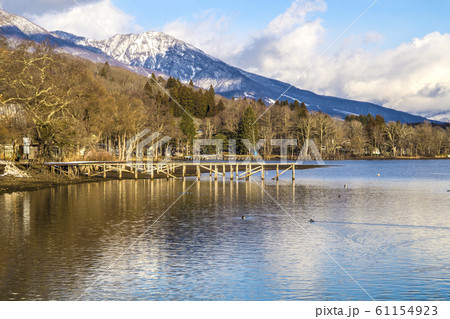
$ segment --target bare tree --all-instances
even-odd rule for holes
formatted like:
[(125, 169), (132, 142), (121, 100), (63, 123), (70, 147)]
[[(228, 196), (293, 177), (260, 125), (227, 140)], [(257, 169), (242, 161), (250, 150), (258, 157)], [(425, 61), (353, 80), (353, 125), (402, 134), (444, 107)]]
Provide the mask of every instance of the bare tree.
[(366, 131), (365, 130), (362, 123), (353, 119), (352, 121), (346, 123), (346, 135), (348, 139), (352, 153), (353, 155), (363, 156), (365, 153), (364, 149), (366, 145), (367, 141)]

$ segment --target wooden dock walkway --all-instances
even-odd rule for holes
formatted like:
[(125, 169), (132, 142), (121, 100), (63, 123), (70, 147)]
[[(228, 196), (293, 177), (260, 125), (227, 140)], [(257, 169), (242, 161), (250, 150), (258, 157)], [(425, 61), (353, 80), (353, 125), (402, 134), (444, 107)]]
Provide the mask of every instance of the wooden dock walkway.
[(247, 162), (166, 162), (155, 163), (135, 162), (87, 161), (85, 162), (50, 162), (44, 163), (52, 172), (66, 175), (70, 177), (80, 176), (97, 177), (120, 179), (137, 179), (141, 178), (158, 179), (164, 178), (169, 179), (181, 179), (194, 176), (199, 180), (202, 174), (208, 173), (210, 177), (216, 180), (220, 177), (224, 179), (235, 180), (248, 179), (252, 176), (259, 173), (263, 181), (267, 171), (276, 171), (276, 176), (272, 178), (278, 180), (281, 175), (289, 171), (292, 171), (292, 180), (295, 180), (295, 172), (296, 170), (320, 167), (320, 165), (302, 165), (294, 163), (269, 163)]

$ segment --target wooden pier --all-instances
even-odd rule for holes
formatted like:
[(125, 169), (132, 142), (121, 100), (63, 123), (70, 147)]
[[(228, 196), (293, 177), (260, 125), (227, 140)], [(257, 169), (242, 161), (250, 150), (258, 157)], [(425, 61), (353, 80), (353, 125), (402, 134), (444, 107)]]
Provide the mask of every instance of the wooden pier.
[(295, 172), (296, 170), (320, 167), (320, 165), (302, 165), (294, 163), (269, 163), (247, 162), (166, 162), (155, 163), (133, 162), (87, 161), (85, 162), (51, 162), (43, 163), (54, 173), (66, 175), (70, 177), (82, 176), (121, 179), (138, 179), (142, 178), (157, 179), (165, 178), (168, 179), (182, 179), (193, 176), (200, 180), (202, 174), (208, 173), (210, 177), (216, 180), (220, 178), (232, 180), (247, 180), (252, 176), (256, 174), (260, 175), (261, 180), (265, 180), (266, 171), (276, 171), (276, 175), (272, 179), (277, 180), (285, 173), (289, 171), (292, 172), (292, 180), (295, 180)]

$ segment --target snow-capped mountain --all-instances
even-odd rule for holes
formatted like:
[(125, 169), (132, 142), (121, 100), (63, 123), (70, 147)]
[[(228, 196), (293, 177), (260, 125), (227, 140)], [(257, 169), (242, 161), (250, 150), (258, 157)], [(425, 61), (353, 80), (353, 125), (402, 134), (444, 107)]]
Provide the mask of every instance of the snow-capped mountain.
[(432, 113), (428, 112), (418, 114), (431, 120), (446, 123), (450, 123), (450, 111), (442, 111), (444, 112)]
[(32, 23), (23, 17), (11, 14), (4, 11), (0, 9), (0, 23), (1, 35), (9, 38), (33, 40), (39, 42), (47, 40), (54, 40), (59, 41), (56, 39), (54, 39), (53, 35), (46, 30)]
[[(187, 82), (192, 79), (195, 85), (206, 89), (213, 85), (217, 93), (229, 98), (236, 97), (262, 98), (266, 103), (270, 103), (279, 98), (280, 94), (289, 88), (289, 84), (247, 72), (241, 69), (229, 65), (209, 55), (187, 43), (160, 32), (147, 32), (140, 34), (115, 35), (109, 39), (100, 41), (81, 37), (61, 31), (49, 32), (33, 24), (24, 18), (0, 11), (0, 33), (8, 37), (20, 35), (24, 38), (40, 42), (46, 40), (60, 47), (66, 52), (97, 62), (107, 61), (113, 65), (122, 65), (139, 73), (147, 73), (146, 69), (155, 70)], [(350, 114), (378, 114), (382, 116), (388, 121), (396, 121), (412, 123), (423, 122), (426, 118), (387, 108), (371, 103), (318, 95), (312, 92), (291, 87), (281, 99), (298, 100), (307, 104), (309, 110), (322, 112), (342, 118)]]
[[(29, 40), (41, 43), (43, 42), (47, 42), (57, 47), (60, 51), (68, 53), (75, 56), (95, 62), (103, 63), (107, 62), (111, 65), (128, 69), (139, 74), (146, 75), (150, 74), (153, 72), (159, 75), (165, 75), (155, 70), (150, 70), (137, 66), (132, 66), (121, 62), (110, 57), (102, 52), (101, 50), (94, 47), (90, 47), (86, 44), (81, 46), (76, 44), (76, 36), (70, 35), (75, 38), (67, 38), (53, 34), (22, 17), (0, 10), (0, 35), (16, 41)], [(83, 39), (85, 38), (77, 37)]]

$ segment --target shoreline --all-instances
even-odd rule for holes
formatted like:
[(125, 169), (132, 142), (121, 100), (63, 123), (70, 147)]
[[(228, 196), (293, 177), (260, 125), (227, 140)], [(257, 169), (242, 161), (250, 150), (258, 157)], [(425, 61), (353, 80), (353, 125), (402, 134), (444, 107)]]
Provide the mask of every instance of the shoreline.
[[(22, 177), (6, 176), (0, 177), (0, 195), (26, 191), (31, 191), (69, 185), (87, 183), (99, 182), (111, 180), (119, 180), (119, 178), (109, 176), (107, 179), (95, 177), (78, 177), (70, 178), (66, 176), (53, 174), (49, 172), (27, 172), (31, 177)], [(367, 158), (337, 159), (327, 159), (323, 161), (352, 161), (356, 160), (360, 161), (364, 160), (373, 161), (398, 160), (450, 160), (448, 157), (434, 158), (398, 158)], [(125, 180), (134, 178), (124, 178)]]
[(55, 176), (51, 176), (51, 174), (44, 174), (46, 175), (27, 177), (29, 178), (23, 177), (20, 178), (16, 177), (0, 177), (0, 195), (13, 193), (18, 192), (31, 191), (44, 189), (51, 188), (58, 186), (63, 186), (77, 184), (97, 182), (102, 181), (101, 179), (85, 178), (84, 177), (78, 178), (70, 179), (66, 177)]

